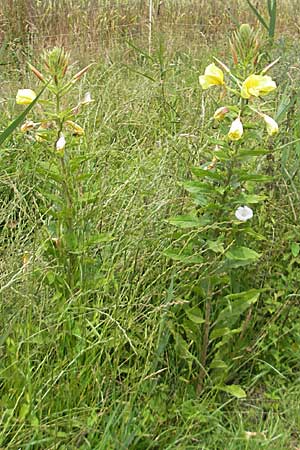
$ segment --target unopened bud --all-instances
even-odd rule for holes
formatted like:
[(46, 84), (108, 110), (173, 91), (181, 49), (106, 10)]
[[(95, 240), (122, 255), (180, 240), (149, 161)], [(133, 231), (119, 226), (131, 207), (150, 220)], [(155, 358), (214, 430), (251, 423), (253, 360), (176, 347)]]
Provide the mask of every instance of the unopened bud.
[(74, 122), (70, 120), (68, 120), (67, 119), (66, 124), (72, 131), (74, 135), (80, 136), (84, 135), (84, 130), (81, 126)]
[(225, 107), (221, 107), (216, 110), (213, 117), (214, 117), (215, 120), (222, 120), (229, 111), (229, 109), (228, 108), (224, 106)]
[(44, 77), (34, 66), (29, 63), (28, 64), (28, 65), (30, 69), (36, 76), (38, 78), (43, 82), (45, 82), (45, 78)]
[(63, 156), (64, 152), (64, 147), (65, 149), (66, 142), (65, 138), (63, 134), (62, 133), (57, 141), (55, 146), (58, 153)]
[(73, 76), (72, 81), (75, 82), (81, 78), (89, 69), (94, 63), (91, 63), (76, 74)]

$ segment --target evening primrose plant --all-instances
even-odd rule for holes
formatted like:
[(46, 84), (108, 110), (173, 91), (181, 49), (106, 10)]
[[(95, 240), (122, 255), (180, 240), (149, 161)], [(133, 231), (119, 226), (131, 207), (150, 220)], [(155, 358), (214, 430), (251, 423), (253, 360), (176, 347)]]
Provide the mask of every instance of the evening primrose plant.
[[(191, 194), (194, 207), (189, 214), (170, 218), (168, 222), (183, 230), (173, 245), (166, 251), (166, 255), (184, 264), (196, 265), (197, 271), (191, 270), (190, 280), (186, 282), (187, 290), (178, 294), (185, 302), (171, 329), (175, 342), (179, 345), (182, 357), (187, 363), (185, 376), (193, 379), (198, 393), (202, 392), (205, 386), (227, 392), (238, 397), (244, 397), (247, 393), (239, 386), (234, 383), (238, 368), (246, 354), (248, 330), (255, 325), (251, 321), (251, 311), (265, 290), (261, 283), (255, 281), (261, 256), (261, 242), (265, 240), (258, 227), (260, 204), (267, 201), (268, 195), (262, 186), (272, 179), (264, 173), (267, 156), (279, 130), (278, 124), (269, 114), (270, 103), (264, 100), (276, 92), (276, 82), (266, 73), (272, 68), (272, 64), (256, 73), (258, 59), (254, 49), (243, 52), (244, 58), (235, 63), (232, 69), (217, 59), (209, 64), (199, 79), (202, 90), (216, 93), (219, 98), (213, 102), (220, 103), (207, 124), (208, 129), (207, 144), (201, 153), (201, 164), (192, 168), (193, 180), (182, 183), (184, 188)], [(252, 66), (253, 73), (246, 73), (249, 63), (248, 52), (256, 58)]]
[[(28, 117), (21, 126), (21, 131), (28, 140), (39, 149), (40, 154), (38, 170), (43, 179), (42, 193), (47, 202), (44, 218), (44, 226), (40, 233), (43, 237), (43, 255), (53, 269), (48, 269), (44, 280), (50, 284), (56, 291), (56, 296), (66, 298), (83, 289), (91, 277), (91, 272), (95, 262), (89, 253), (91, 247), (110, 239), (109, 235), (95, 233), (88, 225), (89, 221), (84, 215), (82, 205), (86, 202), (93, 202), (93, 197), (89, 198), (84, 182), (89, 173), (84, 173), (86, 163), (91, 156), (86, 152), (84, 155), (80, 149), (84, 144), (85, 132), (79, 122), (82, 118), (82, 114), (92, 102), (91, 94), (87, 92), (80, 101), (74, 101), (77, 83), (87, 71), (90, 65), (81, 70), (74, 75), (70, 73), (69, 54), (60, 48), (55, 48), (42, 54), (42, 67), (41, 71), (29, 64), (30, 69), (45, 87), (45, 95), (38, 101), (34, 119)], [(17, 90), (16, 103), (20, 105), (26, 105), (32, 102), (36, 97), (35, 91), (26, 88)]]

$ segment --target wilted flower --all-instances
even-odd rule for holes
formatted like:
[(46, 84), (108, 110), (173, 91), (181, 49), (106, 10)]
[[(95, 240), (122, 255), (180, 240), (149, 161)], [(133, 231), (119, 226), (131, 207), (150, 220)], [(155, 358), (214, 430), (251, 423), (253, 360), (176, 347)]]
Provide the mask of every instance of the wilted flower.
[(241, 121), (239, 117), (233, 121), (230, 128), (228, 135), (229, 139), (234, 140), (239, 140), (241, 137), (243, 133), (243, 126)]
[(63, 134), (62, 133), (56, 143), (56, 150), (61, 153), (63, 153), (64, 147), (65, 149), (66, 142), (65, 138)]
[(199, 79), (200, 84), (203, 90), (207, 89), (212, 86), (217, 85), (223, 85), (224, 83), (224, 75), (221, 69), (220, 69), (213, 63), (208, 66), (207, 66), (205, 70), (205, 74), (200, 76)]
[(215, 120), (222, 120), (224, 117), (229, 111), (229, 109), (228, 108), (223, 106), (223, 107), (218, 108), (215, 112), (213, 117), (214, 117)]
[(36, 93), (33, 90), (29, 89), (19, 89), (16, 96), (16, 103), (20, 105), (27, 105), (31, 103), (36, 97)]
[(30, 120), (26, 120), (22, 125), (20, 129), (22, 133), (23, 132), (24, 133), (28, 131), (33, 129), (36, 125), (33, 121)]
[(241, 96), (246, 99), (248, 99), (252, 96), (257, 97), (269, 94), (271, 92), (276, 88), (276, 84), (270, 76), (264, 75), (265, 76), (259, 75), (251, 75), (243, 82), (241, 90)]
[(67, 122), (66, 120), (66, 125), (72, 130), (74, 135), (78, 135), (79, 136), (84, 135), (84, 129), (76, 123), (70, 120), (68, 120)]
[(235, 212), (235, 215), (237, 219), (244, 222), (252, 218), (253, 217), (253, 213), (252, 209), (247, 206), (239, 206)]
[(270, 136), (272, 136), (278, 133), (279, 130), (277, 122), (272, 118), (269, 116), (265, 114), (263, 114), (263, 118), (266, 124), (267, 131)]
[(214, 156), (211, 162), (205, 169), (206, 170), (210, 170), (214, 169), (218, 161), (218, 158), (215, 156)]

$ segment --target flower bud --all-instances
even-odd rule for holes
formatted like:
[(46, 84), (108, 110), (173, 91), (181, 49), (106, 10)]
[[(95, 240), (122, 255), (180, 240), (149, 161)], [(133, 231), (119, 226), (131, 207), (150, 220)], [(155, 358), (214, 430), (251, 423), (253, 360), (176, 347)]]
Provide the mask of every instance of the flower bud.
[(272, 136), (278, 133), (279, 130), (277, 122), (272, 118), (269, 116), (265, 114), (263, 114), (263, 118), (266, 124), (267, 131), (270, 136)]
[(83, 74), (85, 74), (94, 63), (92, 63), (90, 64), (81, 70), (76, 74), (73, 76), (72, 81), (75, 82), (81, 78)]
[(239, 117), (233, 121), (230, 128), (228, 135), (229, 139), (234, 141), (238, 140), (242, 137), (243, 133), (243, 126), (241, 121)]
[(43, 83), (45, 80), (44, 76), (34, 67), (34, 66), (29, 63), (28, 64), (28, 65), (31, 71), (35, 74), (38, 79), (40, 79)]
[(64, 147), (65, 149), (66, 142), (65, 138), (63, 134), (62, 133), (57, 141), (55, 146), (58, 153), (59, 153), (62, 157), (64, 153)]
[(222, 120), (229, 111), (230, 110), (226, 107), (221, 107), (219, 108), (215, 111), (214, 116), (213, 116), (215, 120)]
[(85, 133), (83, 128), (76, 123), (70, 120), (68, 120), (67, 119), (66, 124), (72, 131), (74, 135), (81, 136)]

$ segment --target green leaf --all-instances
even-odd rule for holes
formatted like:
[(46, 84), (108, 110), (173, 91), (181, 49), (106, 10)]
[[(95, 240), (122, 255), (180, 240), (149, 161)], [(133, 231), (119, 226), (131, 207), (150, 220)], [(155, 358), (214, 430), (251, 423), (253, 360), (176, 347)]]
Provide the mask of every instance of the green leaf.
[(190, 181), (182, 183), (182, 186), (189, 192), (193, 194), (203, 193), (207, 193), (209, 194), (213, 192), (214, 192), (214, 187), (210, 184), (204, 182), (194, 181)]
[(296, 258), (299, 254), (300, 249), (300, 245), (297, 243), (293, 242), (291, 245), (291, 251), (294, 258)]
[(231, 333), (231, 331), (228, 327), (224, 327), (222, 328), (214, 328), (210, 334), (210, 340), (213, 340), (227, 335)]
[(210, 369), (227, 369), (228, 367), (228, 366), (223, 360), (215, 359), (211, 362), (210, 367)]
[(108, 242), (109, 242), (115, 239), (114, 238), (111, 233), (100, 233), (90, 237), (86, 245), (87, 246), (91, 246)]
[(199, 307), (195, 307), (191, 308), (185, 308), (185, 312), (191, 322), (198, 324), (204, 323), (205, 321), (203, 317), (202, 312)]
[(243, 388), (242, 388), (238, 385), (227, 385), (229, 386), (224, 386), (220, 387), (220, 391), (221, 390), (228, 393), (233, 396), (239, 399), (246, 398), (246, 393)]
[(40, 97), (44, 91), (47, 85), (46, 84), (37, 96), (19, 116), (0, 134), (0, 145), (4, 144), (3, 143), (13, 132), (24, 120), (29, 111), (30, 111), (37, 102)]
[(241, 246), (242, 247), (233, 247), (225, 253), (226, 258), (230, 259), (247, 260), (258, 260), (261, 255), (249, 248)]
[(259, 203), (263, 201), (267, 198), (266, 195), (262, 195), (250, 194), (241, 193), (234, 203), (239, 204), (255, 204)]
[(206, 170), (198, 167), (192, 167), (191, 170), (193, 174), (197, 177), (201, 179), (206, 178), (210, 178), (214, 180), (222, 180), (223, 178), (220, 174), (210, 170)]
[(180, 261), (187, 264), (199, 264), (203, 263), (204, 259), (202, 256), (194, 254), (195, 255), (187, 255), (182, 253), (182, 250), (178, 250), (176, 253), (176, 250), (166, 250), (163, 254), (167, 257), (171, 259), (176, 261)]
[(23, 403), (20, 409), (19, 414), (19, 418), (21, 421), (25, 421), (24, 420), (28, 414), (30, 409), (30, 407), (29, 403)]
[(228, 304), (220, 313), (217, 319), (218, 328), (227, 328), (232, 329), (233, 326), (244, 312), (253, 304), (257, 301), (262, 290), (252, 289), (251, 290), (245, 291), (239, 293), (231, 294), (227, 295), (224, 299)]
[(186, 228), (198, 228), (207, 225), (209, 222), (208, 218), (198, 218), (197, 216), (189, 215), (183, 215), (179, 216), (176, 216), (168, 219), (166, 222), (177, 227), (185, 229)]
[(207, 240), (207, 242), (206, 242), (209, 249), (213, 251), (215, 253), (223, 253), (224, 251), (224, 247), (223, 243), (219, 241), (215, 241)]
[(257, 240), (262, 241), (262, 240), (266, 240), (267, 238), (259, 233), (255, 232), (252, 228), (248, 227), (247, 228), (243, 228), (243, 231)]
[(249, 248), (245, 247), (232, 247), (226, 252), (225, 257), (227, 260), (225, 263), (225, 268), (235, 268), (244, 266), (256, 262), (261, 256), (262, 255)]
[(240, 181), (245, 181), (264, 182), (270, 182), (274, 179), (272, 178), (274, 177), (265, 175), (247, 174), (240, 174), (239, 177)]
[(244, 150), (245, 149), (241, 150), (237, 157), (238, 160), (248, 159), (249, 157), (253, 157), (270, 154), (271, 153), (269, 149), (258, 149)]

